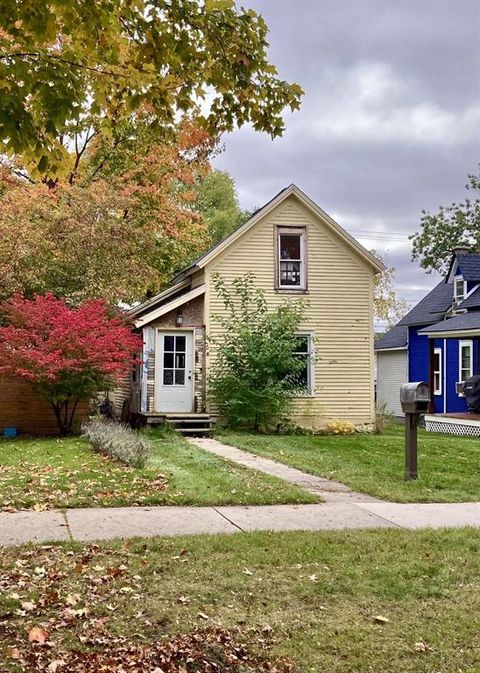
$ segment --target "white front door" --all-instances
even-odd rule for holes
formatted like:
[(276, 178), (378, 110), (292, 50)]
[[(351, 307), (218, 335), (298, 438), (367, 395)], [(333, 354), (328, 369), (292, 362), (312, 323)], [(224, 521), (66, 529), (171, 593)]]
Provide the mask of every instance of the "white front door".
[(170, 332), (162, 331), (157, 331), (155, 379), (155, 411), (162, 412), (191, 412), (193, 408), (193, 373), (192, 369), (193, 355), (193, 332), (175, 330)]

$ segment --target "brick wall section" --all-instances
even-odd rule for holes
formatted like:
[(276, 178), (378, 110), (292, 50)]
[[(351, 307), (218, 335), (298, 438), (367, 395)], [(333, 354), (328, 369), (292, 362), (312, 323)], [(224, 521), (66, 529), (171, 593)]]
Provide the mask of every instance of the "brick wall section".
[[(200, 413), (204, 411), (206, 402), (205, 397), (206, 384), (205, 379), (205, 352), (206, 348), (204, 318), (204, 297), (200, 296), (182, 306), (183, 318), (183, 323), (181, 327), (176, 326), (177, 308), (151, 323), (148, 327), (167, 329), (171, 331), (194, 328), (194, 355), (193, 359), (194, 387), (194, 412)], [(149, 362), (147, 386), (147, 411), (154, 411), (155, 352), (149, 356)]]
[[(26, 383), (12, 379), (1, 378), (0, 383), (0, 437), (6, 427), (16, 427), (19, 435), (32, 435), (36, 436), (55, 435), (59, 434), (53, 411), (47, 402), (33, 392), (30, 386)], [(77, 426), (88, 413), (88, 403), (82, 403), (79, 407), (76, 414), (76, 420)]]

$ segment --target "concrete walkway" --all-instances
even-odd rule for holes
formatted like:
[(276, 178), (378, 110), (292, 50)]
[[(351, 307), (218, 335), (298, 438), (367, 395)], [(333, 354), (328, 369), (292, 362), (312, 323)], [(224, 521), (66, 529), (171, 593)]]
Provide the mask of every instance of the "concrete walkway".
[(212, 438), (188, 438), (189, 442), (197, 447), (238, 464), (257, 471), (277, 477), (283, 480), (296, 485), (311, 493), (320, 497), (326, 502), (383, 502), (371, 496), (353, 491), (343, 483), (315, 476), (284, 464), (222, 443)]
[(385, 502), (363, 494), (352, 492), (345, 484), (320, 478), (282, 464), (223, 444), (213, 439), (190, 439), (192, 444), (226, 459), (297, 485), (325, 500), (322, 504), (299, 505), (193, 507), (164, 506), (72, 509), (65, 512), (60, 511), (0, 513), (0, 546), (21, 544), (29, 542), (110, 540), (120, 538), (227, 533), (246, 531), (338, 530), (366, 528), (396, 528), (413, 529), (429, 527), (436, 528), (467, 526), (480, 527), (480, 503), (462, 503), (404, 504)]

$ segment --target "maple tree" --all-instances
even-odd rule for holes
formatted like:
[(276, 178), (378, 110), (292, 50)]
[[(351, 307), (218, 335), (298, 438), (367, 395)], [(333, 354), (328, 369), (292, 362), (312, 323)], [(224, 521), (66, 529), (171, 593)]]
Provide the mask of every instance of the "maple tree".
[(24, 380), (51, 405), (61, 433), (68, 434), (71, 430), (76, 409), (80, 400), (90, 400), (96, 392), (110, 389), (129, 372), (133, 362), (132, 355), (140, 351), (142, 344), (141, 338), (132, 332), (131, 327), (120, 314), (112, 315), (102, 300), (91, 300), (75, 308), (70, 306), (63, 300), (49, 294), (28, 299), (17, 295), (3, 303), (1, 310), (6, 324), (0, 327), (0, 374)]
[(246, 123), (273, 136), (281, 135), (284, 126), (281, 114), (285, 107), (298, 108), (302, 89), (277, 77), (276, 68), (267, 60), (268, 30), (263, 18), (252, 9), (237, 8), (233, 0), (85, 0), (37, 0), (33, 3), (4, 0), (0, 4), (0, 140), (5, 151), (11, 155), (22, 155), (24, 165), (41, 174), (52, 176), (61, 175), (70, 164), (69, 139), (76, 133), (86, 133), (89, 127), (110, 133), (118, 123), (147, 105), (152, 112), (151, 127), (166, 134), (175, 126), (180, 114), (193, 113), (205, 129), (216, 135)]
[(114, 136), (97, 135), (81, 161), (75, 161), (68, 180), (58, 180), (53, 187), (43, 182), (34, 183), (17, 177), (10, 166), (4, 166), (0, 173), (0, 300), (18, 292), (30, 296), (52, 292), (77, 303), (90, 298), (102, 298), (113, 304), (123, 301), (130, 302), (143, 298), (148, 291), (156, 292), (168, 282), (173, 272), (204, 250), (210, 240), (202, 215), (193, 209), (196, 182), (210, 172), (209, 159), (214, 143), (210, 136), (191, 122), (185, 121), (178, 127), (175, 141), (161, 143), (148, 132), (147, 123), (137, 122), (123, 124)]

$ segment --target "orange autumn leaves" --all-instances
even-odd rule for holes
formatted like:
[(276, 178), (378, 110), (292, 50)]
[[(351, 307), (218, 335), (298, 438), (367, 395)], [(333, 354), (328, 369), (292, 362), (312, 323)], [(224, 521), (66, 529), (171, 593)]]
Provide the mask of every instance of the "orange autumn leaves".
[(49, 185), (18, 179), (6, 168), (0, 171), (0, 300), (17, 292), (30, 296), (51, 291), (76, 303), (92, 298), (104, 298), (108, 303), (129, 302), (142, 298), (148, 290), (156, 292), (167, 283), (173, 271), (185, 264), (209, 245), (206, 227), (200, 215), (194, 210), (195, 186), (210, 170), (208, 158), (213, 146), (209, 135), (190, 124), (183, 124), (174, 141), (135, 143), (117, 148), (101, 137), (89, 147), (89, 153), (74, 180)]

